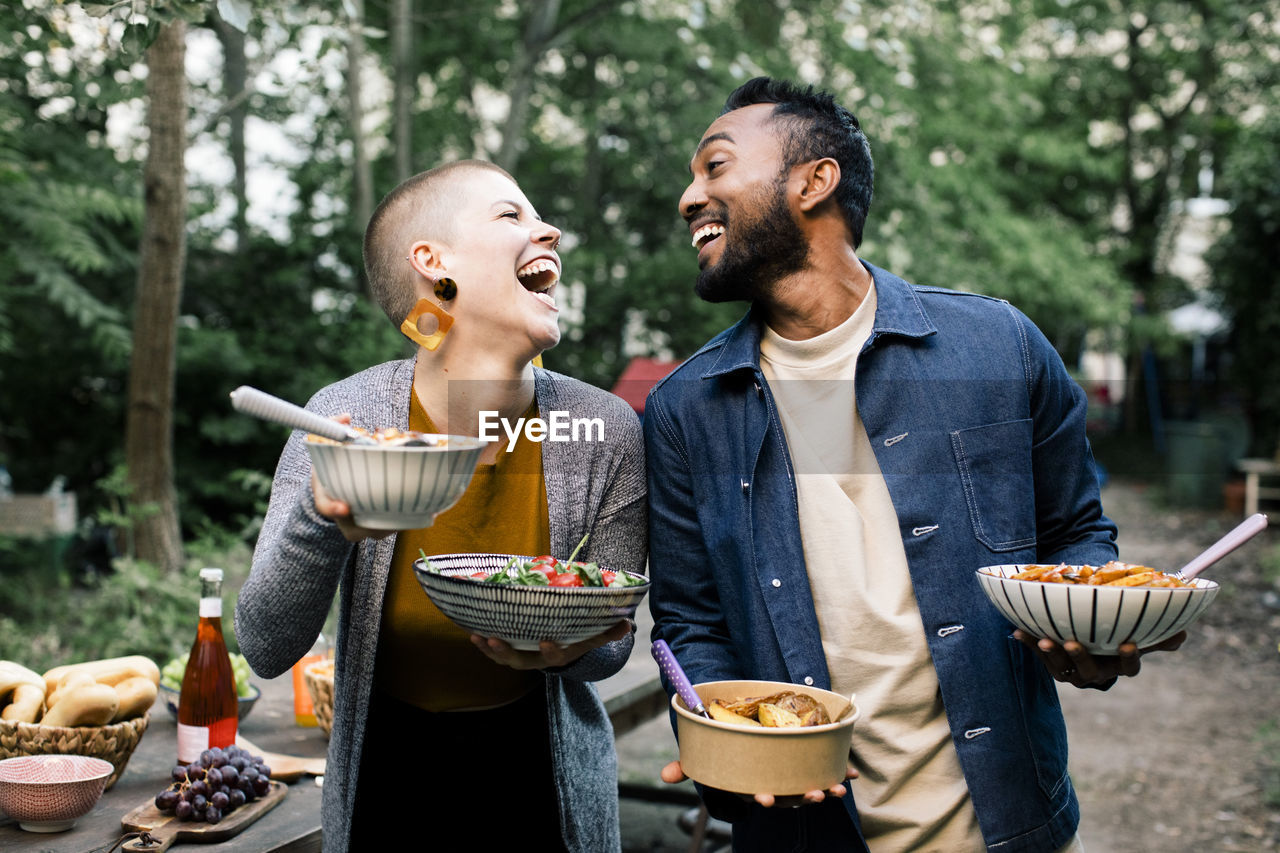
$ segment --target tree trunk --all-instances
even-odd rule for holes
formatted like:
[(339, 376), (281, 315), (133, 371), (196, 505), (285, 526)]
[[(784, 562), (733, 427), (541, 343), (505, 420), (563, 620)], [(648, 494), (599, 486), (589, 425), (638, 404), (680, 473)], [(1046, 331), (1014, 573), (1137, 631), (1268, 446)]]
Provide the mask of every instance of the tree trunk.
[(364, 109), (360, 70), (363, 63), (364, 47), (364, 0), (350, 0), (344, 6), (352, 12), (348, 22), (347, 73), (346, 77), (350, 128), (353, 146), (353, 214), (358, 227), (361, 231), (372, 215), (374, 204), (372, 169), (368, 154), (363, 125)]
[(393, 13), (392, 28), (394, 44), (394, 129), (396, 182), (400, 183), (414, 174), (412, 143), (413, 106), (416, 94), (416, 65), (412, 39), (413, 17), (413, 0), (397, 0)]
[(227, 104), (224, 108), (230, 121), (228, 149), (234, 168), (233, 190), (236, 206), (233, 220), (237, 255), (242, 253), (248, 248), (246, 143), (245, 128), (248, 114), (247, 91), (247, 62), (245, 52), (245, 34), (225, 21), (215, 10), (211, 20), (223, 49), (223, 89)]
[(126, 422), (126, 459), (133, 506), (146, 510), (136, 521), (137, 556), (169, 572), (181, 566), (182, 550), (173, 467), (172, 432), (177, 319), (183, 282), (186, 207), (184, 157), (186, 137), (185, 25), (180, 19), (164, 24), (147, 52), (147, 79), (149, 146), (144, 172), (145, 202)]
[(526, 129), (534, 80), (534, 70), (554, 33), (560, 7), (560, 0), (539, 0), (529, 15), (522, 41), (513, 59), (507, 92), (509, 99), (509, 110), (502, 136), (501, 147), (494, 159), (495, 163), (515, 175), (521, 151), (519, 147)]

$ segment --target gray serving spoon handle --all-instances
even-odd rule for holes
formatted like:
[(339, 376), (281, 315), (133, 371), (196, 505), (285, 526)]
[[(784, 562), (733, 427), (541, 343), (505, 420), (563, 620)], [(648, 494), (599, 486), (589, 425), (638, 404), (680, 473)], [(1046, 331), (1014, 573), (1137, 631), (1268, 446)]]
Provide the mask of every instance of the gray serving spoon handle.
[(377, 444), (374, 440), (359, 433), (351, 427), (332, 420), (250, 386), (241, 386), (230, 393), (233, 407), (238, 411), (269, 421), (309, 432), (336, 441), (363, 444)]

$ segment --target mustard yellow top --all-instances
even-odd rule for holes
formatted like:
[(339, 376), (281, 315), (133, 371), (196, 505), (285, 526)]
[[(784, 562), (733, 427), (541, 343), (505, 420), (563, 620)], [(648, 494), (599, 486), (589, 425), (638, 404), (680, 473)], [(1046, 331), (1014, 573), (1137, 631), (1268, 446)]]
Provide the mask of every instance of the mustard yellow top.
[[(411, 567), (421, 550), (427, 554), (495, 552), (536, 556), (548, 553), (550, 546), (548, 508), (539, 444), (519, 437), (512, 452), (499, 451), (496, 463), (479, 465), (466, 492), (456, 505), (439, 515), (431, 527), (398, 533), (383, 608), (376, 662), (378, 688), (403, 701), (430, 711), (492, 708), (514, 701), (542, 683), (538, 671), (518, 671), (492, 662), (471, 644), (468, 633), (446, 618), (422, 590)], [(413, 431), (436, 432), (434, 425), (414, 394), (411, 401), (409, 426)], [(524, 417), (538, 416), (536, 402)]]

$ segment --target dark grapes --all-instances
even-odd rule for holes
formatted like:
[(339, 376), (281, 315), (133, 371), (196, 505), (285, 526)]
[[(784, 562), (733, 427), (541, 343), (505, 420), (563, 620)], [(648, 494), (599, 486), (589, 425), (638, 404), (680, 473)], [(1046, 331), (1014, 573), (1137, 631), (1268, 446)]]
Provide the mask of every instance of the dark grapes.
[(263, 759), (234, 746), (223, 749), (215, 748), (204, 751), (197, 762), (177, 765), (171, 769), (171, 784), (156, 796), (155, 805), (161, 812), (171, 813), (179, 820), (193, 820), (216, 824), (239, 807), (267, 794), (270, 789), (270, 768)]

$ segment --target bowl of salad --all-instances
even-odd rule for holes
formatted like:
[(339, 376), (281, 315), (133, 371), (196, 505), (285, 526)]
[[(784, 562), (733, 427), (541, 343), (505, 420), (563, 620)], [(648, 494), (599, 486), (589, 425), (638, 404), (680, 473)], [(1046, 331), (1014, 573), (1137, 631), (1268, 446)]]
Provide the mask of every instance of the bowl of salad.
[(416, 577), (431, 601), (451, 620), (464, 630), (487, 637), (496, 637), (521, 650), (536, 650), (542, 640), (566, 646), (598, 635), (622, 619), (631, 618), (651, 586), (647, 577), (637, 573), (612, 570), (589, 561), (561, 560), (546, 554), (538, 557), (489, 553), (424, 555), (413, 564)]

